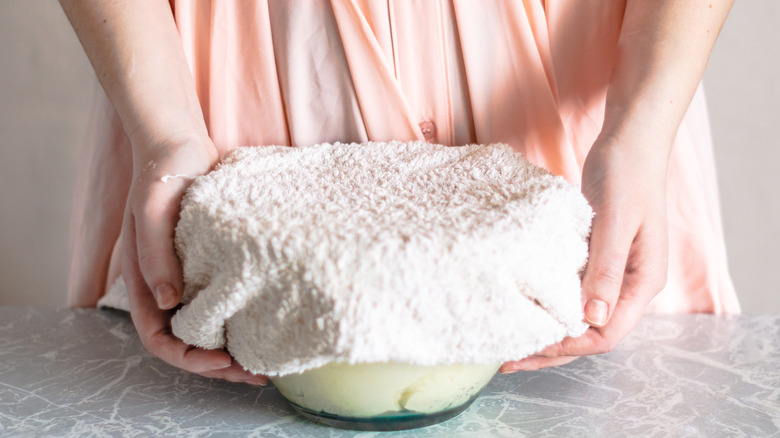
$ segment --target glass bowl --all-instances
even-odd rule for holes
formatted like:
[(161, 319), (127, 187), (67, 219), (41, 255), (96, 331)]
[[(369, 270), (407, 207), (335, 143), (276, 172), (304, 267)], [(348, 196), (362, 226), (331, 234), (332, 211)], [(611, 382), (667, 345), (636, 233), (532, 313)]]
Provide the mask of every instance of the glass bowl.
[(334, 362), (321, 367), (294, 374), (270, 378), (274, 385), (293, 407), (306, 418), (325, 425), (348, 429), (384, 431), (417, 428), (445, 421), (461, 413), (470, 405), (499, 369), (500, 364), (459, 364), (440, 366), (424, 366), (391, 362), (383, 363), (353, 364)]

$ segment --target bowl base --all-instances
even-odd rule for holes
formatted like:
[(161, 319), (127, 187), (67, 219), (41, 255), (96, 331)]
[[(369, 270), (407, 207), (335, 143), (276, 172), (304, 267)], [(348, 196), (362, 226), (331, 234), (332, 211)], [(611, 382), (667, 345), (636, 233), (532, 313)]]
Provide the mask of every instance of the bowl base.
[(370, 431), (394, 431), (420, 428), (440, 423), (455, 417), (468, 408), (479, 395), (476, 394), (460, 406), (442, 411), (431, 413), (423, 413), (412, 411), (401, 411), (369, 417), (352, 417), (342, 416), (320, 411), (316, 412), (288, 401), (293, 408), (301, 415), (309, 420), (320, 424), (343, 429)]

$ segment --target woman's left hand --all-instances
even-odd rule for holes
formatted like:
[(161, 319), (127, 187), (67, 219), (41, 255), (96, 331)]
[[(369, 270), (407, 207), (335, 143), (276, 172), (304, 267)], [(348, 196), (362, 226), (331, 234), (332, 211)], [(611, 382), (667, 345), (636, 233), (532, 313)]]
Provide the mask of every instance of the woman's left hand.
[(501, 371), (532, 370), (567, 363), (578, 357), (610, 351), (635, 327), (651, 300), (665, 286), (668, 260), (666, 201), (666, 176), (671, 147), (689, 104), (700, 82), (713, 46), (734, 0), (716, 0), (705, 2), (628, 0), (626, 7), (607, 89), (603, 128), (583, 164), (582, 191), (594, 210), (588, 265), (582, 281), (583, 306), (586, 320), (591, 326), (583, 336), (566, 339), (541, 351), (537, 355), (503, 365)]
[(585, 320), (591, 327), (580, 337), (568, 338), (522, 360), (504, 363), (500, 372), (528, 371), (565, 364), (579, 357), (611, 351), (638, 323), (650, 301), (665, 286), (667, 271), (667, 256), (666, 175), (669, 146), (656, 147), (651, 135), (637, 135), (607, 136), (602, 133), (591, 149), (584, 164), (582, 179), (582, 191), (595, 212), (590, 240), (589, 259), (582, 281), (582, 292)]

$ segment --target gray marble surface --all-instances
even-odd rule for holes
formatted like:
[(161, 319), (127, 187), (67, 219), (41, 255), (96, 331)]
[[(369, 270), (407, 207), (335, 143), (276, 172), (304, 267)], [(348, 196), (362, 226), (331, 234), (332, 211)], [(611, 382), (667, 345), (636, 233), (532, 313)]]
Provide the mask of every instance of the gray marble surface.
[(439, 425), (405, 432), (353, 432), (316, 425), (297, 416), (272, 385), (263, 388), (206, 379), (174, 369), (143, 351), (127, 314), (105, 310), (79, 310), (1, 307), (0, 312), (0, 436), (196, 436), (321, 437), (398, 437), (649, 436), (744, 436), (755, 437), (780, 436), (780, 316), (751, 316), (731, 317), (700, 315), (646, 316), (631, 336), (610, 354), (580, 359), (566, 366), (535, 372), (496, 376), (478, 400), (460, 416)]

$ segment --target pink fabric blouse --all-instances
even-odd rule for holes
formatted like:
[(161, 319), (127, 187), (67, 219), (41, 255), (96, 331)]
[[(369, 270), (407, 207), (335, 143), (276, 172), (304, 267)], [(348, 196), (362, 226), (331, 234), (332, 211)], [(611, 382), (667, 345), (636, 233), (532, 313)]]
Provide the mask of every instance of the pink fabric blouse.
[[(195, 82), (209, 132), (221, 154), (243, 145), (307, 145), (332, 141), (350, 142), (423, 139), (447, 145), (500, 142), (510, 144), (532, 161), (579, 185), (583, 162), (603, 123), (606, 90), (625, 7), (624, 1), (536, 0), (384, 0), (170, 1)], [(727, 268), (705, 100), (699, 89), (677, 135), (668, 175), (669, 267), (667, 287), (650, 303), (649, 312), (739, 312), (739, 306)], [(70, 305), (93, 306), (120, 273), (117, 242), (132, 171), (128, 139), (104, 94), (94, 112), (90, 137), (75, 196), (71, 235)]]

